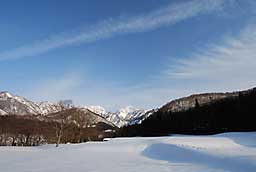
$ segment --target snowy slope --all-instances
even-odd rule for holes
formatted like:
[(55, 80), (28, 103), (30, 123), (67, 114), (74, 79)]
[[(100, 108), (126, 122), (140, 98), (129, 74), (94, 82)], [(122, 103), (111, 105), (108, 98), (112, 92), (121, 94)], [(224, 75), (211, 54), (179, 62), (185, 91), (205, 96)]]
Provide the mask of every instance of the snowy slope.
[(6, 115), (8, 114), (4, 111), (0, 109), (0, 115)]
[(58, 112), (64, 109), (69, 108), (72, 106), (64, 101), (61, 101), (57, 103), (45, 102), (36, 103), (19, 96), (13, 95), (11, 93), (7, 92), (0, 92), (0, 113), (1, 115), (4, 111), (6, 115), (7, 114), (27, 115), (35, 115), (39, 114), (46, 115), (50, 113), (53, 113)]
[(14, 114), (26, 115), (27, 114), (38, 114), (40, 110), (38, 106), (31, 101), (28, 100), (22, 97), (16, 96), (13, 95), (7, 92), (0, 92), (0, 109), (1, 109), (7, 113)]
[(106, 119), (113, 122), (116, 126), (120, 127), (126, 125), (134, 123), (136, 123), (135, 121), (136, 119), (145, 115), (146, 111), (144, 110), (135, 108), (131, 106), (127, 106), (127, 107), (122, 108), (116, 112), (109, 112), (105, 114)]
[(81, 107), (87, 109), (88, 109), (93, 112), (97, 114), (103, 116), (101, 117), (105, 117), (106, 112), (107, 113), (105, 109), (101, 106), (97, 105), (98, 106), (87, 106)]
[(135, 172), (139, 171), (146, 172), (211, 172), (256, 172), (256, 145), (255, 147), (256, 132), (251, 133), (229, 133), (212, 136), (187, 136), (179, 135), (171, 137), (139, 138), (121, 138), (113, 139), (107, 142), (90, 142), (82, 144), (72, 145), (62, 145), (58, 148), (55, 148), (54, 145), (49, 145), (37, 147), (0, 147), (0, 163), (1, 171), (8, 172), (25, 172), (29, 171), (44, 172), (54, 172), (58, 171), (67, 172), (73, 171), (78, 172), (82, 172), (86, 171), (91, 172)]
[(52, 113), (60, 112), (60, 111), (72, 108), (73, 106), (74, 108), (73, 104), (71, 100), (64, 100), (60, 101), (56, 103), (54, 103), (47, 101), (36, 103), (36, 104), (39, 108), (39, 113), (45, 115)]
[[(62, 110), (69, 109), (75, 107), (71, 100), (67, 100), (56, 103), (52, 103), (47, 101), (43, 102), (36, 103), (19, 96), (15, 96), (8, 92), (0, 92), (0, 115), (12, 114), (21, 115), (39, 115), (37, 114), (46, 115), (62, 111)], [(115, 112), (110, 112), (106, 111), (103, 107), (99, 106), (85, 106), (81, 107), (77, 107), (75, 108), (87, 109), (101, 116), (110, 122), (114, 124), (119, 127), (126, 125), (131, 124), (139, 123), (147, 117), (152, 113), (144, 110), (135, 108), (130, 106), (123, 108)]]
[(115, 112), (107, 112), (103, 107), (99, 106), (87, 106), (84, 108), (86, 108), (95, 113), (100, 115), (105, 118), (109, 121), (116, 125), (116, 126), (121, 127), (125, 125), (131, 124), (135, 124), (141, 123), (142, 119), (143, 120), (152, 114), (155, 110), (151, 111), (147, 111), (142, 109), (135, 108), (131, 106), (127, 106)]
[(38, 105), (39, 109), (39, 113), (44, 115), (52, 113), (58, 112), (62, 110), (62, 107), (59, 105), (55, 103), (53, 103), (46, 101), (47, 102), (43, 102), (35, 103)]

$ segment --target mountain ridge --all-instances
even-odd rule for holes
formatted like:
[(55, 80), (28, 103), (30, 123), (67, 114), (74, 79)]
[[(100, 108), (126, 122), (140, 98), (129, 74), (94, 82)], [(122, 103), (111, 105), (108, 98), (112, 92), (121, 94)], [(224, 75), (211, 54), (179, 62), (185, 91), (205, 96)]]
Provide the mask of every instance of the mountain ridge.
[(50, 114), (57, 113), (69, 109), (73, 108), (82, 109), (87, 109), (105, 119), (112, 124), (116, 126), (121, 127), (127, 125), (142, 122), (137, 119), (144, 117), (147, 111), (142, 109), (135, 108), (130, 106), (123, 108), (115, 112), (110, 112), (106, 110), (100, 106), (74, 106), (71, 100), (62, 100), (56, 103), (51, 102), (47, 101), (39, 102), (34, 102), (27, 99), (23, 97), (14, 95), (6, 91), (2, 91), (4, 92), (0, 92), (0, 115), (39, 115), (46, 116)]
[[(142, 122), (141, 124), (124, 127), (120, 129), (119, 136), (157, 136), (175, 134), (212, 134), (225, 132), (242, 131), (255, 131), (256, 129), (255, 125), (256, 101), (256, 88), (246, 90), (226, 93), (216, 93), (198, 94), (179, 99), (174, 100), (166, 104)], [(214, 95), (217, 97), (210, 98)]]
[(68, 100), (60, 101), (56, 103), (48, 102), (47, 101), (36, 103), (22, 97), (14, 95), (6, 91), (0, 93), (0, 115), (6, 115), (10, 114), (19, 115), (41, 115), (45, 116), (49, 114), (61, 112), (61, 111), (73, 108), (83, 109), (87, 109), (96, 114), (104, 118), (109, 122), (120, 128), (128, 125), (139, 124), (150, 116), (155, 112), (160, 111), (163, 113), (178, 112), (185, 111), (189, 109), (194, 108), (197, 104), (201, 106), (209, 103), (230, 97), (237, 97), (242, 92), (247, 92), (253, 89), (249, 89), (244, 91), (229, 92), (221, 93), (209, 93), (193, 94), (189, 96), (176, 99), (172, 100), (164, 105), (158, 109), (147, 110), (136, 108), (131, 106), (127, 106), (118, 110), (114, 112), (110, 112), (100, 106), (77, 106), (73, 105), (72, 101)]

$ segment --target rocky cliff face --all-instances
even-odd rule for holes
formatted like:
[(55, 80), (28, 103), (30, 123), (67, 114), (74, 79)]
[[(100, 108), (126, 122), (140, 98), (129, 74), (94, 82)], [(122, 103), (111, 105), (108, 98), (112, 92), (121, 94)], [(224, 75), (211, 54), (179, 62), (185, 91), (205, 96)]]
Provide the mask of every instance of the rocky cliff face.
[(160, 110), (166, 112), (174, 112), (185, 111), (196, 106), (196, 104), (201, 105), (207, 104), (215, 101), (223, 99), (229, 97), (234, 97), (239, 95), (238, 91), (233, 93), (212, 93), (196, 94), (183, 98), (177, 99), (170, 102), (163, 106)]

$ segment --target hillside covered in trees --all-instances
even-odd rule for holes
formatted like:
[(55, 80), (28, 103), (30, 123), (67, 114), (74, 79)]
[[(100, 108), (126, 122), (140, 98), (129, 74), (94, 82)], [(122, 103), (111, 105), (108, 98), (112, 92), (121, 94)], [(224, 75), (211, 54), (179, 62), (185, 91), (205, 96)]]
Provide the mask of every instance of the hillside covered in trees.
[(256, 88), (250, 90), (230, 93), (211, 93), (197, 94), (171, 101), (159, 109), (152, 110), (140, 124), (130, 125), (120, 128), (118, 128), (112, 123), (103, 117), (85, 108), (72, 108), (53, 113), (46, 115), (25, 115), (9, 114), (0, 116), (0, 145), (25, 146), (33, 146), (48, 143), (56, 143), (57, 147), (59, 143), (79, 143), (93, 140), (97, 141), (107, 137), (146, 136), (155, 136), (168, 135), (173, 133), (186, 134), (212, 134), (224, 132), (241, 131), (256, 131), (255, 119), (256, 111)]
[(128, 126), (121, 128), (119, 132), (119, 136), (154, 136), (167, 135), (172, 133), (187, 134), (211, 134), (224, 132), (239, 131), (256, 131), (255, 119), (256, 113), (256, 88), (246, 91), (237, 92), (230, 96), (203, 104), (200, 104), (197, 98), (192, 99), (194, 104), (192, 108), (186, 110), (178, 111), (173, 111), (167, 108), (169, 106), (164, 106), (152, 115), (143, 121), (141, 124), (137, 125)]
[(47, 115), (48, 116), (34, 115), (6, 115), (0, 116), (0, 146), (35, 146), (47, 143), (53, 143), (57, 146), (61, 143), (79, 143), (88, 141), (93, 140), (103, 140), (104, 137), (108, 137), (112, 136), (115, 126), (108, 122), (103, 118), (86, 109), (83, 110), (79, 109), (73, 108), (67, 110)]

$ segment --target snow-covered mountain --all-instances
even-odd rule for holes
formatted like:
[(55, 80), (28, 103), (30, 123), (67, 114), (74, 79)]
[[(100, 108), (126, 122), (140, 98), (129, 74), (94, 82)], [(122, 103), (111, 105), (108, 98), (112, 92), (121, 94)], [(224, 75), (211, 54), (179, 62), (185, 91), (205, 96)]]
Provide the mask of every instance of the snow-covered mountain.
[(126, 125), (137, 124), (141, 123), (144, 119), (151, 115), (155, 110), (148, 111), (130, 106), (125, 107), (115, 112), (110, 112), (106, 111), (103, 107), (99, 106), (87, 106), (86, 108), (93, 112), (98, 114), (105, 118), (109, 121), (116, 125), (117, 127), (121, 127)]
[(46, 101), (37, 103), (31, 101), (19, 96), (13, 95), (8, 92), (0, 92), (0, 115), (14, 114), (15, 115), (41, 115), (45, 116), (46, 115), (63, 111), (74, 107), (78, 109), (87, 109), (99, 115), (104, 118), (108, 121), (114, 124), (118, 127), (122, 127), (122, 126), (131, 124), (135, 124), (139, 123), (153, 113), (153, 111), (147, 111), (142, 109), (138, 109), (131, 106), (124, 107), (119, 110), (115, 112), (109, 112), (100, 106), (93, 106), (75, 107), (71, 100), (58, 101), (58, 103), (54, 103)]
[(67, 109), (71, 107), (72, 106), (65, 101), (61, 101), (57, 103), (45, 102), (36, 103), (19, 96), (13, 95), (11, 93), (7, 92), (0, 92), (0, 115), (12, 114), (21, 115), (39, 115), (37, 114), (46, 115), (52, 113), (58, 112), (64, 109)]
[(107, 113), (105, 109), (101, 106), (97, 105), (98, 106), (87, 106), (81, 107), (87, 109), (103, 117), (105, 117), (106, 112)]

